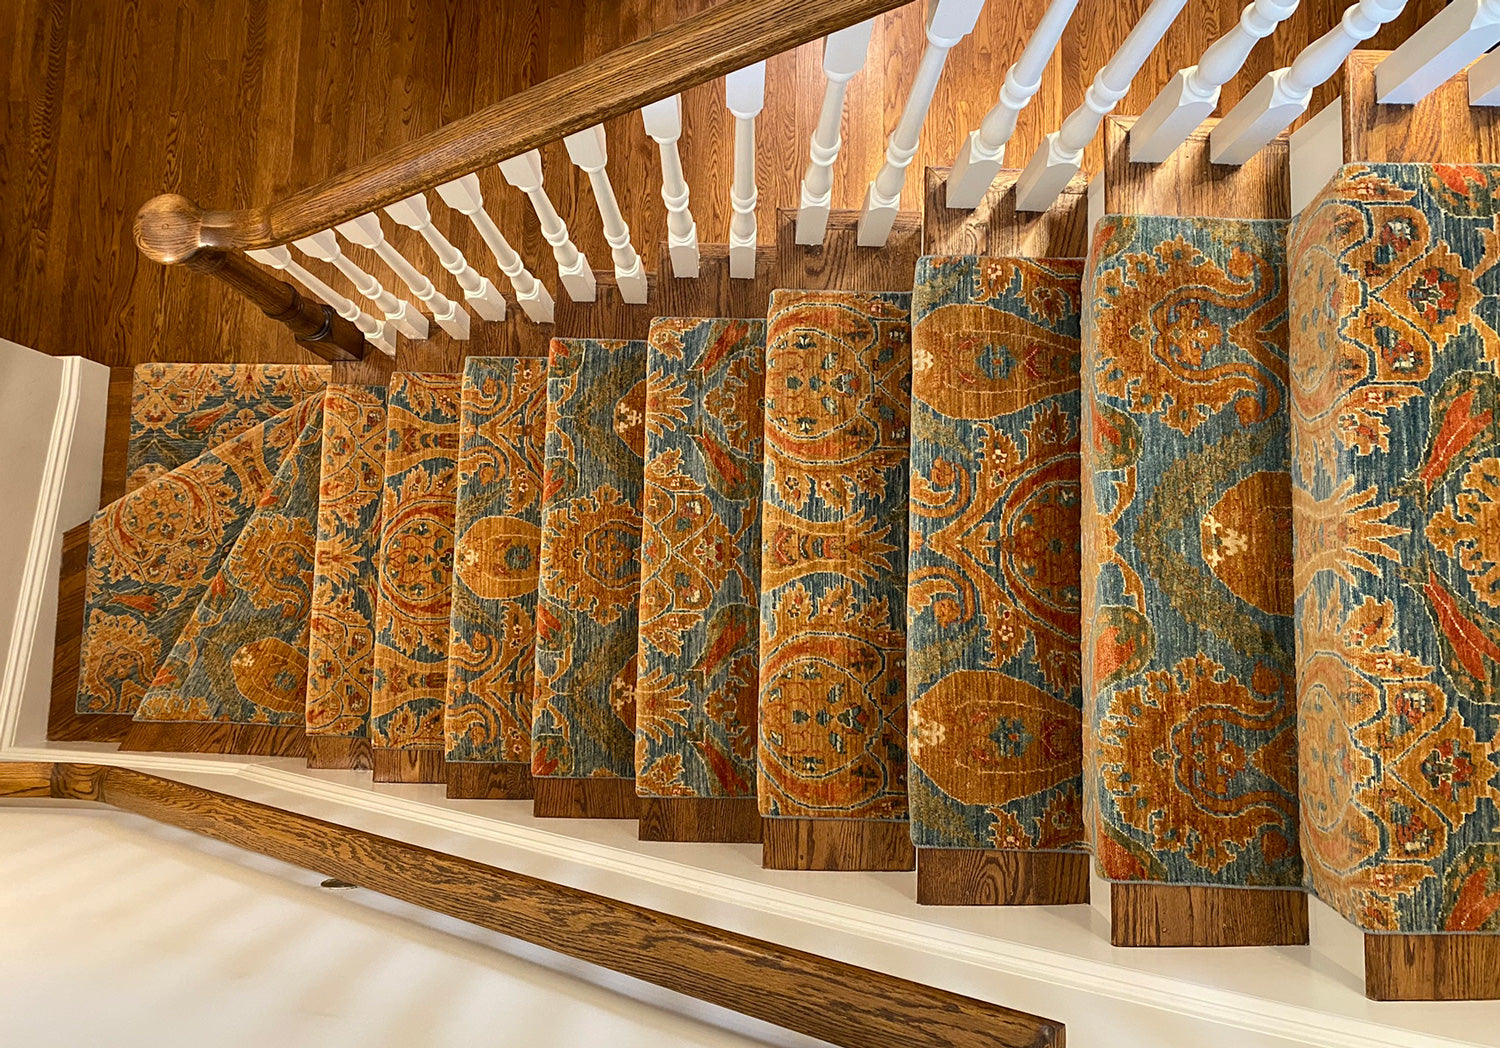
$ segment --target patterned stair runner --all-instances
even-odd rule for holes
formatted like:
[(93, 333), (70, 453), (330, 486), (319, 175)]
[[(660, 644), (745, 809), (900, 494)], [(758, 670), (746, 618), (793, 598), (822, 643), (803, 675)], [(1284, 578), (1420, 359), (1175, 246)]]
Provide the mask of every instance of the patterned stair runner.
[(386, 437), (386, 390), (382, 387), (331, 385), (325, 399), (315, 558), (311, 598), (306, 713), (309, 767), (368, 767), (368, 728), (374, 661), (374, 628)]
[(134, 714), (157, 672), (265, 492), (321, 405), (321, 397), (312, 397), (146, 483), (97, 512), (91, 523), (77, 712), (81, 714)]
[(1365, 932), (1500, 932), (1500, 738), (1500, 309), (1493, 276), (1500, 254), (1494, 230), (1500, 202), (1500, 168), (1363, 164), (1344, 167), (1301, 216), (1291, 239), (1293, 461), (1302, 843), (1311, 886), (1318, 896)]
[(127, 466), (127, 490), (133, 490), (299, 403), (322, 392), (332, 372), (328, 365), (204, 364), (147, 363), (134, 370)]
[(565, 788), (609, 794), (619, 814), (633, 813), (638, 627), (640, 516), (643, 470), (646, 342), (554, 338), (549, 354), (534, 708), (532, 727), (532, 767), (535, 777), (558, 780), (602, 780), (589, 787), (537, 784), (537, 813), (552, 814), (550, 798)]
[(543, 453), (546, 419), (546, 360), (520, 358), (468, 358), (462, 384), (454, 563), (445, 723), (448, 796), (531, 798), (530, 766)]
[[(920, 849), (1002, 849), (1035, 852), (1080, 851), (1083, 846), (1079, 616), (1080, 528), (1079, 400), (1081, 261), (950, 257), (921, 259), (913, 295), (910, 551), (907, 579), (907, 669), (910, 691), (910, 802), (913, 840)], [(1086, 884), (1086, 859), (1081, 859), (1073, 884)], [(928, 856), (921, 857), (921, 882), (928, 882)], [(1049, 896), (1044, 901), (1083, 901)]]
[(461, 379), (456, 375), (397, 373), (389, 381), (376, 617), (376, 632), (369, 730), (376, 781), (443, 782), (444, 715), (451, 602)]
[(765, 339), (765, 322), (721, 319), (658, 319), (652, 323), (647, 351), (646, 466), (643, 506), (635, 773), (639, 795), (662, 798), (740, 798), (754, 806), (757, 707), (760, 511)]
[(1301, 881), (1296, 802), (1287, 377), (1287, 302), (1282, 221), (1106, 216), (1096, 228), (1085, 291), (1083, 572), (1085, 719), (1091, 750), (1085, 768), (1098, 870), (1105, 879), (1176, 885), (1298, 887)]
[(309, 618), (320, 468), (323, 413), (319, 395), (296, 443), (283, 457), (275, 480), (267, 487), (154, 678), (135, 715), (136, 723), (121, 748), (299, 755), (303, 754)]
[(908, 432), (911, 359), (908, 293), (776, 291), (772, 296), (767, 330), (760, 630), (759, 801), (762, 814), (775, 818), (906, 821), (906, 751), (905, 592)]

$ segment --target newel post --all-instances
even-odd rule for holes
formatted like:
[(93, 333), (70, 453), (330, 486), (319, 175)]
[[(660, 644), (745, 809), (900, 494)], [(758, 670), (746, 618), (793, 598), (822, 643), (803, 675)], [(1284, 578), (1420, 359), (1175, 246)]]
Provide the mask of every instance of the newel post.
[(135, 216), (134, 239), (140, 252), (164, 266), (183, 265), (197, 272), (209, 274), (241, 294), (270, 317), (289, 328), (298, 343), (326, 360), (362, 360), (365, 340), (354, 324), (339, 315), (331, 306), (310, 301), (289, 284), (269, 274), (237, 250), (214, 246), (211, 237), (205, 236), (205, 212), (185, 196), (165, 193), (146, 202)]

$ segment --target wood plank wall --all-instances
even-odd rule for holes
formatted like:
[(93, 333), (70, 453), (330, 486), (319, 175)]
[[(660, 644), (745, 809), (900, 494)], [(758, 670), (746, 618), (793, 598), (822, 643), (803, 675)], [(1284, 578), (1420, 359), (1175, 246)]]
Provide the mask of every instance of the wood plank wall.
[[(200, 275), (163, 269), (138, 257), (129, 225), (139, 204), (160, 191), (181, 191), (207, 207), (245, 206), (287, 193), (695, 11), (710, 0), (511, 0), (498, 4), (385, 0), (215, 0), (12, 0), (0, 5), (0, 77), (7, 84), (0, 154), (0, 335), (54, 354), (79, 353), (114, 366), (155, 359), (296, 361), (309, 358), (277, 326)], [(922, 167), (948, 165), (960, 140), (987, 108), (1046, 0), (991, 0), (975, 34), (953, 51), (903, 197), (903, 208), (921, 209)], [(858, 207), (922, 48), (922, 5), (916, 3), (882, 18), (872, 41), (872, 60), (851, 87), (833, 206)], [(766, 107), (758, 128), (761, 240), (774, 242), (777, 206), (794, 206), (821, 95), (820, 46), (813, 43), (769, 63)], [(1080, 100), (1090, 78), (1125, 35), (1148, 0), (1084, 0), (1034, 103), (1022, 116), (1011, 155), (1018, 165)], [(683, 150), (702, 242), (727, 239), (732, 126), (718, 81), (686, 94)], [(666, 230), (654, 147), (635, 115), (609, 124), (610, 168), (637, 246), (652, 271)], [(1116, 111), (1138, 114), (1173, 70), (1190, 63), (1237, 18), (1244, 0), (1194, 0)], [(609, 255), (585, 180), (556, 145), (543, 151), (549, 188), (577, 242), (597, 268), (609, 268)], [(1334, 24), (1345, 0), (1308, 0), (1223, 94), (1226, 108), (1260, 77)], [(551, 256), (523, 199), (491, 170), (480, 175), (498, 224), (558, 295)], [(484, 272), (499, 276), (481, 242), (461, 218), (434, 201), (439, 224)], [(387, 222), (389, 236), (452, 296), (458, 291), (413, 233)], [(1441, 0), (1416, 0), (1370, 46), (1392, 46), (1443, 5)], [(387, 286), (404, 291), (386, 268), (351, 250)], [(1102, 162), (1097, 141), (1086, 161), (1091, 172)]]

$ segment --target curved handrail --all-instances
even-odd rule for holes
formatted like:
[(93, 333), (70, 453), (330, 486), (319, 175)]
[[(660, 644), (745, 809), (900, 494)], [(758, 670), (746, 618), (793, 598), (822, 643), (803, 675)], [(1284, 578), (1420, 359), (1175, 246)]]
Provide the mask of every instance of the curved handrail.
[(165, 265), (185, 263), (203, 250), (251, 250), (278, 246), (316, 233), (607, 120), (905, 4), (912, 0), (730, 0), (515, 94), (278, 201), (239, 210), (209, 210), (176, 193), (148, 200), (135, 219), (135, 241), (145, 256)]

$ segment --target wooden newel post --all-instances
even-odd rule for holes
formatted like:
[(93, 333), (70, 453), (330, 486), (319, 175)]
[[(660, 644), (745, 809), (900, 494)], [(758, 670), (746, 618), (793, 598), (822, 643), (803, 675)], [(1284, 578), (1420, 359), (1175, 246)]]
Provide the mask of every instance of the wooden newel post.
[(289, 328), (298, 343), (326, 360), (362, 360), (366, 343), (355, 325), (337, 314), (332, 307), (309, 300), (289, 284), (271, 275), (236, 250), (213, 245), (210, 228), (205, 228), (205, 212), (187, 198), (177, 194), (165, 194), (149, 200), (137, 214), (133, 229), (136, 245), (143, 254), (164, 266), (183, 265), (197, 272), (209, 274), (246, 297), (268, 316)]

